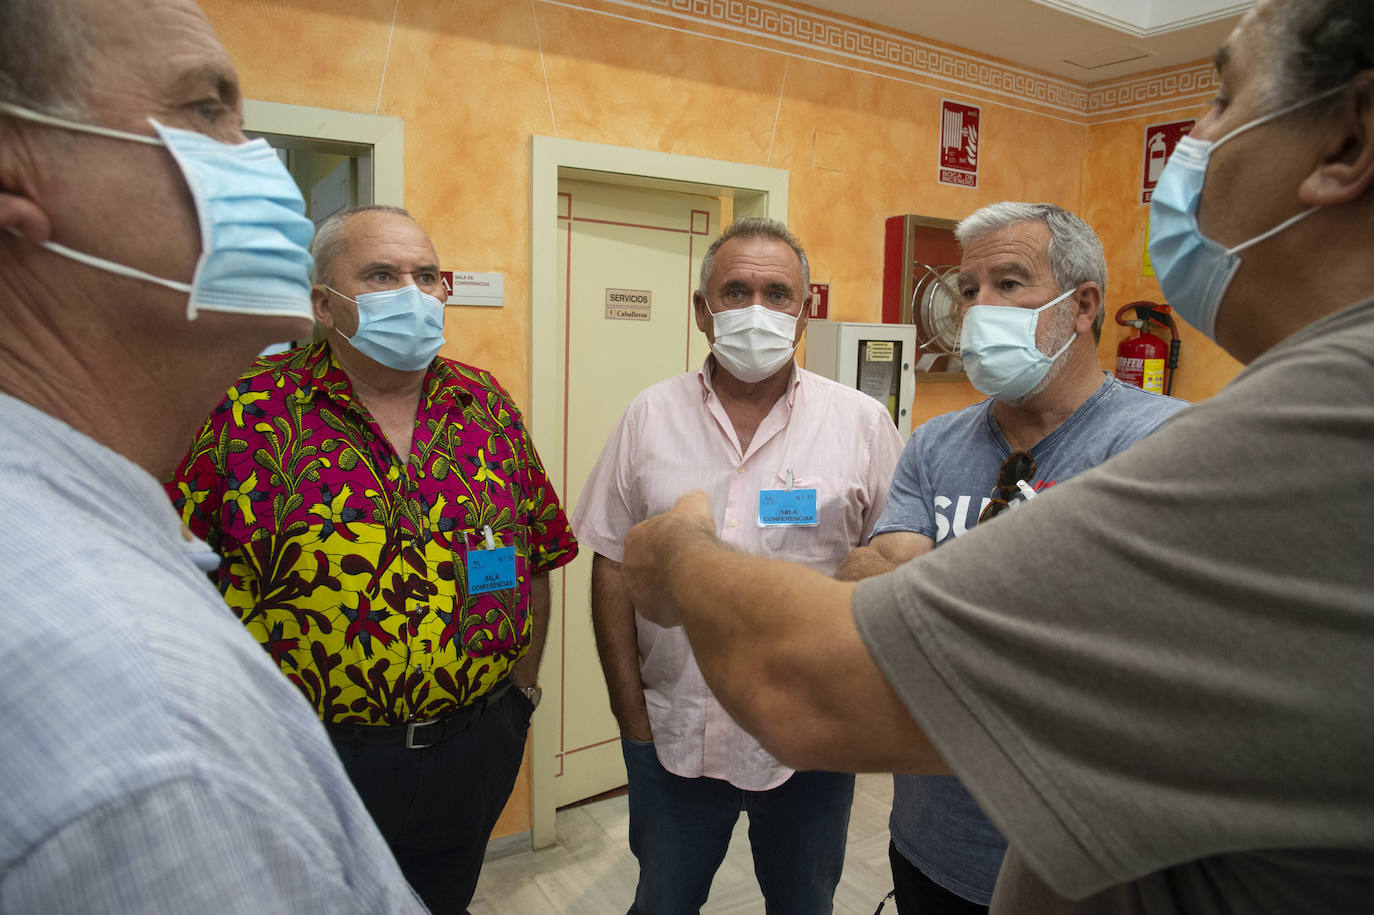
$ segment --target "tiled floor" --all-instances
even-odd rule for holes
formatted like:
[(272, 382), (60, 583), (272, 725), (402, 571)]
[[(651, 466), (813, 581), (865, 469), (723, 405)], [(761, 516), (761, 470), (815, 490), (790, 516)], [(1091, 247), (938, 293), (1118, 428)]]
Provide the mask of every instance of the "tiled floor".
[[(555, 847), (509, 855), (486, 862), (470, 911), (474, 915), (622, 915), (631, 903), (637, 879), (636, 862), (628, 849), (628, 802), (624, 795), (558, 812)], [(845, 865), (835, 899), (835, 915), (870, 915), (892, 885), (887, 857), (888, 825), (893, 783), (890, 775), (859, 775), (857, 781)], [(765, 910), (754, 875), (747, 837), (747, 817), (742, 815), (735, 829), (729, 851), (715, 881), (703, 915), (755, 915)], [(889, 903), (884, 913), (895, 911)]]

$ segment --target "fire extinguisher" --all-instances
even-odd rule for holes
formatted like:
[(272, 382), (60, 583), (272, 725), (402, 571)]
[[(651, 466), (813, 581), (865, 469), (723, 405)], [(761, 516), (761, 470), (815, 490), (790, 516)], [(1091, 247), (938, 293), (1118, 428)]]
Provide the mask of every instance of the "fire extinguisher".
[[(1169, 306), (1146, 301), (1129, 303), (1116, 312), (1116, 324), (1136, 328), (1136, 335), (1123, 340), (1117, 348), (1116, 376), (1123, 381), (1155, 393), (1171, 394), (1181, 341)], [(1168, 343), (1151, 332), (1152, 326), (1167, 328), (1172, 337)], [(1126, 313), (1134, 310), (1135, 318), (1125, 318)]]

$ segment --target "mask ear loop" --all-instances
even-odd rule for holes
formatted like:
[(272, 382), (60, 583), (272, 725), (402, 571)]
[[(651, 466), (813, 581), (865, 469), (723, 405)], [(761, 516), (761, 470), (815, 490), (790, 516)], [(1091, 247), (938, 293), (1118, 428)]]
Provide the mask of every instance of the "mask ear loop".
[(1213, 150), (1237, 136), (1251, 129), (1262, 125), (1292, 112), (1303, 108), (1343, 91), (1352, 84), (1353, 80), (1313, 95), (1269, 113), (1238, 127), (1211, 144)]
[[(57, 128), (162, 147), (168, 145), (159, 137), (153, 137), (71, 120), (46, 114), (4, 102), (0, 102), (0, 112), (19, 119)], [(192, 291), (192, 284), (159, 277), (136, 268), (121, 264), (79, 251), (53, 241), (34, 242), (47, 250), (60, 256), (115, 275), (151, 283), (189, 295)], [(22, 238), (27, 237), (14, 227), (7, 227), (12, 234)], [(150, 122), (157, 126), (150, 117)]]
[[(1215, 142), (1212, 146), (1213, 151), (1239, 134), (1344, 91), (1352, 84), (1353, 80), (1309, 97), (1265, 115), (1235, 129)], [(1226, 251), (1228, 255), (1234, 255), (1283, 231), (1315, 212), (1322, 207), (1314, 206), (1291, 217), (1269, 230)]]
[[(1079, 287), (1075, 287), (1063, 293), (1047, 304), (1036, 310), (1037, 315), (1043, 311), (1057, 305), (1078, 291)], [(1051, 364), (1067, 351), (1076, 339), (1078, 334), (1073, 333), (1071, 327), (1071, 332), (1067, 341), (1053, 355), (1047, 356)]]
[[(61, 256), (116, 275), (157, 284), (172, 290), (189, 294), (192, 288), (190, 284), (159, 277), (141, 270), (81, 252), (56, 242), (44, 241), (35, 243), (41, 247)], [(14, 235), (21, 238), (28, 238), (15, 227), (5, 227)]]
[(1313, 206), (1289, 218), (1273, 228), (1228, 250), (1227, 255), (1234, 255), (1272, 236), (1281, 232), (1320, 209), (1320, 206)]
[(158, 137), (153, 137), (71, 120), (35, 111), (5, 102), (0, 102), (0, 111), (13, 117), (49, 126), (156, 146), (165, 146), (164, 142)]
[(333, 288), (333, 287), (325, 283), (320, 283), (324, 288), (346, 300), (351, 302), (356, 305), (358, 304), (357, 300), (346, 295)]

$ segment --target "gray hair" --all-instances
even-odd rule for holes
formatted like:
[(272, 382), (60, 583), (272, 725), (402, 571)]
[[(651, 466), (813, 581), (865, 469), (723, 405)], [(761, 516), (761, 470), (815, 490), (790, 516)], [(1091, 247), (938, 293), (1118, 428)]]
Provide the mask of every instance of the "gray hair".
[[(1284, 0), (1273, 4), (1272, 14), (1264, 21), (1269, 48), (1273, 53), (1273, 63), (1268, 69), (1272, 96), (1270, 104), (1278, 108), (1345, 85), (1363, 71), (1374, 68), (1374, 3), (1364, 0)], [(1304, 109), (1300, 114), (1309, 117), (1319, 116), (1340, 100), (1338, 96)], [(1218, 64), (1223, 63), (1227, 51), (1218, 51)]]
[(784, 242), (795, 252), (800, 262), (802, 281), (800, 293), (804, 299), (809, 290), (809, 262), (805, 251), (799, 242), (782, 223), (764, 217), (746, 217), (735, 220), (711, 245), (702, 259), (699, 290), (704, 294), (708, 289), (714, 265), (715, 254), (724, 243), (735, 238), (769, 238)]
[(1107, 276), (1106, 260), (1102, 244), (1095, 232), (1082, 219), (1055, 205), (1005, 201), (981, 208), (960, 222), (955, 229), (955, 237), (963, 249), (982, 237), (1021, 222), (1038, 221), (1046, 225), (1050, 233), (1047, 257), (1056, 284), (1062, 293), (1086, 282), (1095, 282), (1102, 291), (1102, 304), (1093, 324), (1094, 339), (1099, 340), (1104, 317)]
[(331, 271), (333, 263), (346, 247), (346, 240), (343, 230), (345, 225), (352, 217), (365, 212), (379, 212), (402, 216), (415, 221), (408, 211), (400, 207), (385, 205), (365, 205), (345, 209), (330, 215), (317, 229), (310, 246), (310, 252), (315, 259), (312, 274), (312, 283), (319, 284), (332, 280)]
[(85, 97), (89, 84), (89, 60), (94, 43), (86, 17), (81, 11), (71, 9), (71, 3), (59, 3), (54, 0), (1, 0), (0, 5), (0, 101), (52, 115), (83, 121), (89, 120), (89, 110)]

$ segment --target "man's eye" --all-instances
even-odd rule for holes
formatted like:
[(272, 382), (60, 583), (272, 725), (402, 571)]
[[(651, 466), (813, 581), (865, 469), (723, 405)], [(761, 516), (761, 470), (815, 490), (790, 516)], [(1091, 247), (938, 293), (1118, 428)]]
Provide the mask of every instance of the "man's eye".
[(212, 124), (228, 110), (228, 106), (218, 99), (205, 99), (192, 103), (191, 107), (194, 113), (207, 123)]
[(390, 274), (384, 271), (378, 271), (373, 273), (370, 277), (373, 281), (380, 282), (387, 282), (390, 278)]

